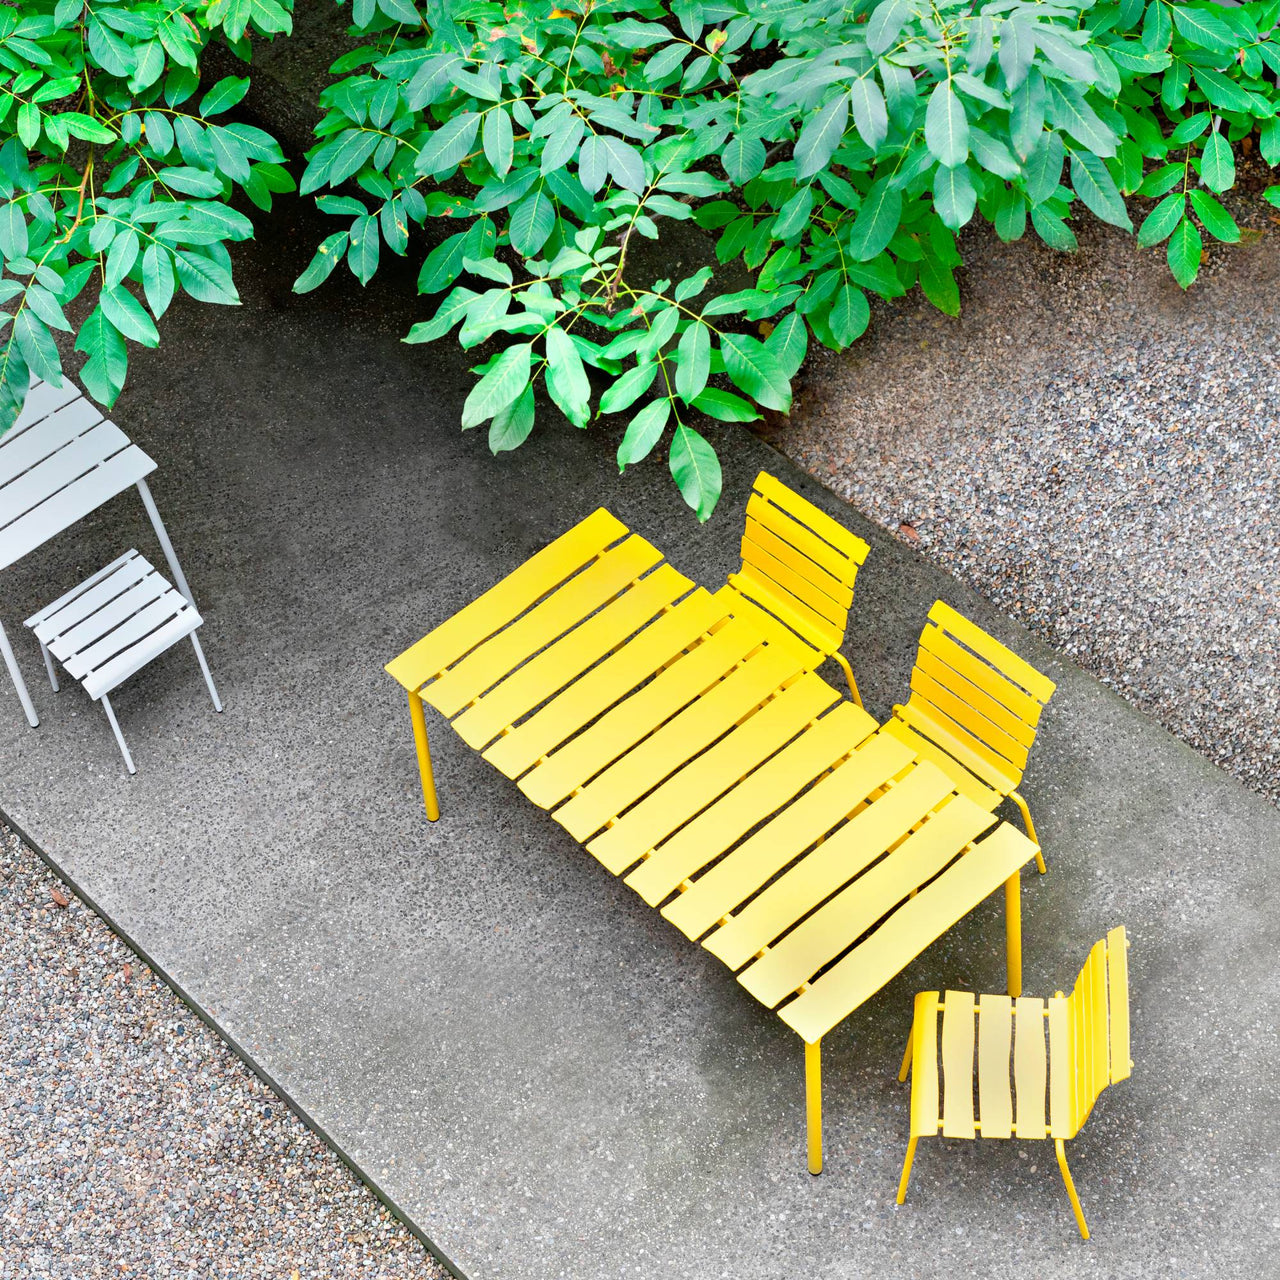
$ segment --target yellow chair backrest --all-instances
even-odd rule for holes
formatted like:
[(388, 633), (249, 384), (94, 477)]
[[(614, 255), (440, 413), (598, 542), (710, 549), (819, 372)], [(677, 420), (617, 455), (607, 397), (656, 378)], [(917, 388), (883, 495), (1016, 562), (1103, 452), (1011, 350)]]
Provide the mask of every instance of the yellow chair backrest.
[(911, 676), (908, 721), (925, 735), (936, 740), (976, 774), (1009, 779), (1009, 789), (1016, 786), (1023, 773), (1041, 713), (1056, 687), (1054, 682), (941, 600), (930, 611)]
[[(1050, 1093), (1051, 1137), (1073, 1138), (1089, 1115), (1099, 1095), (1110, 1084), (1126, 1079), (1131, 1073), (1127, 940), (1124, 927), (1119, 925), (1093, 947), (1069, 997), (1060, 993), (1047, 1003), (1051, 1053)], [(1057, 1043), (1066, 1045), (1065, 1054), (1057, 1049)]]
[(856, 575), (869, 550), (868, 545), (811, 503), (763, 471), (757, 477), (746, 511), (741, 570), (729, 576), (729, 587), (774, 616), (824, 657), (836, 653), (843, 643)]

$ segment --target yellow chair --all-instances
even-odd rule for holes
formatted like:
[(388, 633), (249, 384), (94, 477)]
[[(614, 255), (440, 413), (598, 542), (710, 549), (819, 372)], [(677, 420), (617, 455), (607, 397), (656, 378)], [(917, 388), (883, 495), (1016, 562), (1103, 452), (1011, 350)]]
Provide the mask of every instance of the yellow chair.
[(741, 568), (730, 576), (721, 596), (728, 598), (734, 616), (748, 616), (774, 644), (787, 644), (804, 655), (806, 668), (814, 671), (830, 656), (843, 668), (854, 703), (862, 704), (850, 664), (841, 652), (856, 576), (869, 551), (867, 543), (763, 470), (757, 477), (746, 509)]
[[(920, 640), (908, 702), (894, 707), (893, 716), (882, 729), (946, 771), (961, 792), (993, 811), (1006, 796), (1013, 799), (1021, 811), (1028, 835), (1039, 846), (1027, 804), (1018, 789), (1043, 708), (1055, 690), (1055, 683), (944, 602), (939, 600), (932, 608)], [(1037, 852), (1038, 871), (1046, 872), (1043, 856)]]
[[(1094, 946), (1069, 998), (1059, 991), (1051, 1000), (985, 994), (924, 992), (916, 995), (912, 1030), (899, 1079), (912, 1072), (910, 1136), (896, 1203), (904, 1203), (918, 1139), (939, 1133), (948, 1138), (997, 1137), (1054, 1140), (1059, 1165), (1081, 1235), (1088, 1240), (1089, 1232), (1067, 1163), (1064, 1142), (1077, 1134), (1103, 1089), (1131, 1075), (1126, 931), (1121, 925)], [(974, 1062), (976, 1041), (978, 1116), (974, 1115)], [(1014, 1090), (1010, 1089), (1011, 1046)]]

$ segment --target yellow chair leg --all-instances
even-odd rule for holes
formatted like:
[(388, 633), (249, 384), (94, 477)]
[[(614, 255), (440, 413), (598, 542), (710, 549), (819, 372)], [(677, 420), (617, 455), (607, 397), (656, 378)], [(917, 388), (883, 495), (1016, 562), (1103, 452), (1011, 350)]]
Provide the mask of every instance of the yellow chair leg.
[(408, 694), (412, 724), (426, 813), (429, 820), (436, 821), (439, 817), (439, 809), (429, 748), (422, 702), (416, 691)]
[(864, 706), (850, 665), (841, 652), (837, 651), (833, 656), (842, 667), (846, 676), (853, 702), (860, 707)]
[(814, 1175), (820, 1174), (823, 1166), (822, 1131), (821, 1040), (812, 1043), (806, 1042), (805, 1052), (808, 1162), (808, 1171)]
[(1020, 871), (1016, 871), (1005, 881), (1005, 904), (1006, 914), (1008, 995), (1012, 997), (1020, 997), (1022, 989), (1022, 964), (1020, 886)]
[(918, 1140), (917, 1135), (912, 1135), (909, 1140), (896, 1198), (897, 1204), (902, 1205), (905, 1201), (912, 1167)]
[(901, 1083), (907, 1080), (912, 1061), (914, 1036), (914, 1022), (912, 1028), (908, 1036), (903, 1059), (898, 1078)]
[(1028, 836), (1037, 846), (1036, 861), (1039, 874), (1045, 874), (1047, 869), (1042, 853), (1039, 848), (1039, 843), (1027, 804), (1018, 791), (1014, 791), (1009, 794), (1021, 811)]
[(1086, 1240), (1090, 1239), (1090, 1234), (1069, 1169), (1066, 1158), (1064, 1141), (1056, 1138), (1055, 1143), (1058, 1162), (1060, 1169), (1082, 1238)]

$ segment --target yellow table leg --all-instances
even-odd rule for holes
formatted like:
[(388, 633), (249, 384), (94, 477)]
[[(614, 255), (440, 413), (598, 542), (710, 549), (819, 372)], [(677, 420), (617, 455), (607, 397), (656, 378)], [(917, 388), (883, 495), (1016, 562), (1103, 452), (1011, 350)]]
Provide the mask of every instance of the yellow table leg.
[(914, 1021), (912, 1029), (907, 1038), (903, 1061), (899, 1073), (899, 1081), (903, 1083), (907, 1080), (912, 1063), (913, 1057), (914, 1033)]
[(858, 706), (864, 706), (850, 665), (841, 652), (837, 651), (833, 655), (845, 673), (852, 700)]
[[(1024, 799), (1019, 792), (1015, 791), (1009, 794), (1021, 811), (1028, 836), (1034, 843), (1039, 844), (1034, 825), (1032, 821), (1029, 809)], [(1037, 847), (1036, 860), (1038, 870), (1041, 874), (1045, 874), (1047, 869), (1042, 852)]]
[(1020, 997), (1022, 989), (1022, 959), (1020, 893), (1020, 871), (1016, 871), (1005, 881), (1005, 899), (1007, 942), (1007, 962), (1008, 994), (1012, 997)]
[(898, 1205), (904, 1204), (908, 1188), (913, 1162), (918, 1140), (918, 1135), (912, 1135), (909, 1140), (899, 1184), (896, 1199)]
[(806, 1099), (807, 1105), (808, 1171), (814, 1175), (820, 1174), (823, 1166), (822, 1131), (821, 1040), (811, 1043), (805, 1042)]
[(439, 809), (429, 748), (422, 702), (417, 693), (411, 691), (408, 696), (412, 723), (426, 813), (429, 820), (436, 821), (439, 817)]

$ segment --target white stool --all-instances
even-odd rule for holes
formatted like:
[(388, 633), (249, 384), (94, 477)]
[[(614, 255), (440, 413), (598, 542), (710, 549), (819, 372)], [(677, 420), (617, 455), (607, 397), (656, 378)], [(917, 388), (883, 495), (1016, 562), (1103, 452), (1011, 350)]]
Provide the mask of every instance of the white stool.
[(101, 702), (130, 774), (137, 772), (107, 695), (126, 679), (186, 636), (190, 638), (216, 711), (223, 709), (195, 631), (203, 622), (195, 607), (136, 551), (132, 550), (26, 621), (38, 639), (54, 692), (59, 688), (51, 655), (57, 658), (71, 676), (80, 681), (90, 697)]

